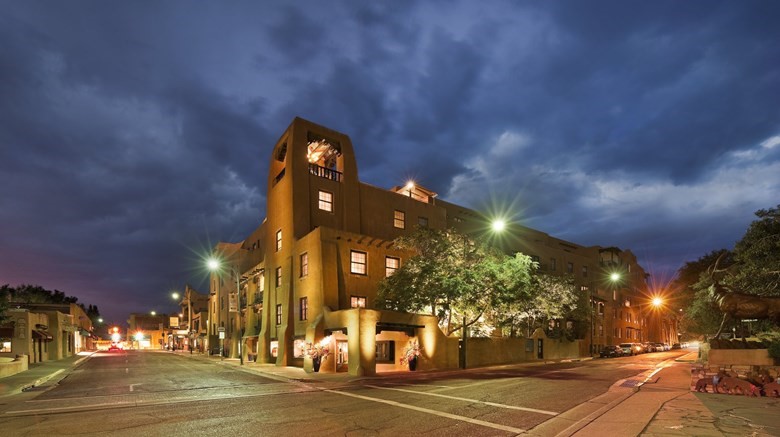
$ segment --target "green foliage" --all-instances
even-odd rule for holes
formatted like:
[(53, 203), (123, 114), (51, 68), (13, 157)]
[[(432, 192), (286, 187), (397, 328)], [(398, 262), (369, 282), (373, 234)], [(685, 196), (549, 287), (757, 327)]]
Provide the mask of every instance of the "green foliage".
[(759, 218), (752, 222), (744, 236), (735, 246), (735, 257), (739, 267), (734, 276), (732, 283), (738, 288), (747, 293), (764, 296), (780, 296), (780, 204), (776, 207), (766, 210), (759, 210), (754, 214)]
[(530, 278), (531, 260), (525, 256), (508, 257), (494, 249), (474, 241), (467, 236), (453, 231), (444, 231), (425, 228), (418, 228), (413, 235), (396, 239), (396, 246), (414, 253), (393, 275), (381, 282), (378, 290), (377, 307), (410, 312), (429, 312), (437, 316), (447, 335), (453, 334), (464, 326), (469, 327), (495, 315), (504, 306), (525, 293)]
[(770, 356), (776, 360), (780, 360), (780, 340), (773, 342), (769, 344), (768, 348), (768, 352)]
[[(703, 256), (696, 261), (687, 263), (679, 270), (675, 285), (679, 292), (680, 297), (687, 309), (681, 324), (683, 330), (694, 335), (711, 335), (717, 332), (723, 316), (709, 289), (713, 284), (715, 279), (734, 291), (763, 296), (780, 296), (780, 204), (778, 207), (767, 210), (760, 210), (756, 212), (757, 219), (751, 223), (742, 239), (738, 241), (733, 251), (722, 249)], [(728, 331), (740, 321), (729, 321), (724, 328)], [(721, 272), (713, 272), (716, 261)]]
[(472, 336), (488, 336), (496, 329), (509, 330), (508, 335), (515, 335), (521, 326), (541, 325), (552, 319), (577, 316), (584, 320), (587, 307), (581, 304), (572, 278), (535, 274), (537, 264), (529, 257), (520, 253), (510, 257), (494, 248), (478, 243), (461, 233), (420, 228), (413, 235), (396, 239), (396, 246), (414, 254), (391, 276), (380, 282), (376, 307), (409, 312), (428, 312), (437, 316), (446, 334), (454, 334), (465, 326), (469, 328)]
[[(0, 289), (0, 324), (6, 321), (6, 312), (10, 303), (27, 304), (64, 304), (77, 303), (78, 298), (69, 296), (58, 290), (47, 290), (40, 286), (24, 284), (14, 287), (5, 284)], [(100, 316), (97, 306), (90, 305), (85, 308), (83, 304), (79, 304), (85, 311), (87, 315), (92, 321), (93, 325), (97, 325), (97, 320)]]

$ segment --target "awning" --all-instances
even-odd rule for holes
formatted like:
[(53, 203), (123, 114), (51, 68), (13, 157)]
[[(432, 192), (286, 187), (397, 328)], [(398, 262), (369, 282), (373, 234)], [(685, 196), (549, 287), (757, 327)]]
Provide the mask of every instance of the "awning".
[(79, 335), (87, 337), (89, 337), (93, 334), (92, 333), (83, 328), (79, 328)]
[(51, 334), (47, 331), (39, 330), (32, 330), (33, 338), (43, 339), (41, 340), (49, 341), (53, 340), (53, 338)]
[(376, 328), (377, 335), (383, 331), (392, 331), (403, 332), (407, 335), (411, 337), (415, 337), (415, 329), (421, 329), (425, 327), (422, 325), (417, 325), (397, 323), (377, 323)]

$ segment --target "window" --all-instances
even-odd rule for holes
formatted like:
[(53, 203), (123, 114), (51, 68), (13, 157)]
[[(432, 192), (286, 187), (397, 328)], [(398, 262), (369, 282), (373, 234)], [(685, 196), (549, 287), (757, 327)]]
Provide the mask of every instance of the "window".
[(583, 277), (587, 277), (588, 275), (588, 268), (587, 266), (583, 266), (582, 269), (582, 275)]
[(429, 218), (420, 216), (419, 218), (418, 216), (418, 224), (420, 227), (424, 227), (427, 228), (428, 226), (428, 219)]
[(604, 312), (605, 306), (603, 302), (599, 302), (597, 306), (598, 310), (598, 314), (600, 315), (604, 315)]
[(367, 254), (364, 252), (356, 251), (352, 250), (350, 258), (350, 272), (354, 274), (366, 275), (367, 269)]
[(263, 271), (259, 274), (258, 279), (258, 290), (259, 292), (263, 292), (265, 289), (264, 275), (264, 271)]
[(277, 288), (281, 287), (282, 279), (282, 269), (281, 267), (277, 267), (276, 270), (276, 278), (275, 285)]
[(567, 273), (573, 274), (574, 268), (574, 264), (571, 262), (567, 262)]
[(301, 321), (307, 320), (308, 316), (308, 298), (306, 297), (301, 297), (299, 303), (299, 316)]
[(282, 231), (281, 229), (276, 232), (276, 250), (277, 252), (281, 250), (282, 246)]
[(276, 307), (276, 325), (281, 325), (282, 323), (282, 306), (281, 304), (277, 304)]
[(395, 272), (400, 266), (400, 258), (386, 256), (386, 277), (388, 277), (395, 273)]
[(620, 328), (614, 328), (615, 332), (614, 334), (616, 338), (620, 338)]
[(376, 341), (376, 362), (389, 363), (393, 363), (395, 360), (394, 352), (395, 350), (395, 341)]
[(0, 339), (0, 353), (10, 353), (12, 352), (12, 348), (11, 339), (9, 338), (4, 338)]
[(552, 271), (556, 271), (557, 265), (556, 259), (555, 258), (551, 258), (550, 261), (550, 270)]
[(394, 226), (395, 228), (404, 229), (405, 227), (405, 212), (397, 210), (395, 210), (394, 213)]
[(304, 253), (300, 255), (300, 277), (304, 277), (308, 275), (308, 253)]
[(320, 190), (318, 196), (318, 203), (319, 209), (324, 211), (331, 212), (333, 211), (333, 194), (329, 192)]
[(352, 295), (350, 303), (352, 308), (365, 308), (366, 306), (366, 297), (364, 296), (356, 296)]

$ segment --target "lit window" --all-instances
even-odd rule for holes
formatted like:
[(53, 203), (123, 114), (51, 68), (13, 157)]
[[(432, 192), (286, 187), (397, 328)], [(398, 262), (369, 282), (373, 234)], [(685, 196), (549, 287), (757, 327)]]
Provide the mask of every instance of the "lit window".
[(300, 320), (302, 321), (307, 320), (308, 316), (308, 298), (306, 297), (301, 297), (299, 303), (299, 310)]
[(395, 210), (394, 213), (394, 226), (395, 228), (404, 229), (405, 227), (405, 212), (397, 210)]
[(350, 272), (356, 274), (365, 275), (367, 271), (367, 255), (365, 252), (355, 251), (351, 251), (350, 264)]
[(0, 352), (5, 353), (10, 353), (12, 352), (12, 348), (11, 339), (9, 338), (2, 338), (4, 339), (0, 339)]
[(259, 274), (258, 279), (258, 290), (259, 292), (263, 292), (265, 288), (264, 275), (264, 271), (263, 271)]
[(281, 325), (282, 323), (282, 306), (281, 304), (277, 304), (276, 307), (276, 325)]
[(386, 277), (388, 277), (395, 273), (395, 272), (400, 266), (400, 259), (395, 257), (391, 257), (387, 256), (386, 259)]
[(282, 246), (282, 231), (281, 229), (276, 232), (276, 250), (277, 252), (281, 250)]
[(300, 277), (304, 277), (308, 275), (308, 253), (304, 253), (300, 255)]
[(366, 297), (364, 296), (351, 296), (351, 307), (354, 308), (365, 308), (366, 306)]
[(331, 212), (333, 211), (333, 194), (329, 192), (319, 190), (318, 203), (319, 209), (324, 211)]
[(275, 284), (277, 288), (281, 286), (282, 280), (282, 269), (281, 267), (277, 267), (276, 270), (276, 280)]

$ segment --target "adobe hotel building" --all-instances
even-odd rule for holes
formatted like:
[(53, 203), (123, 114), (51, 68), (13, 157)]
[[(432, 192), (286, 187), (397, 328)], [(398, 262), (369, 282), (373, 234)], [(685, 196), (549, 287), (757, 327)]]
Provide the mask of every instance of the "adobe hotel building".
[[(452, 228), (471, 234), (485, 228), (488, 219), (475, 211), (438, 199), (434, 192), (412, 185), (386, 190), (360, 182), (352, 143), (346, 135), (296, 117), (271, 150), (267, 188), (267, 218), (241, 243), (219, 243), (213, 250), (227, 268), (211, 274), (208, 325), (208, 347), (212, 352), (222, 348), (227, 355), (236, 357), (240, 336), (244, 359), (310, 368), (313, 364), (300, 353), (304, 342), (326, 342), (332, 354), (323, 362), (321, 371), (366, 375), (404, 369), (398, 361), (409, 340), (416, 339), (422, 347), (421, 369), (459, 367), (458, 338), (447, 338), (438, 327), (435, 316), (394, 312), (375, 308), (376, 289), (380, 280), (401, 266), (411, 254), (400, 251), (393, 246), (394, 238), (411, 233), (417, 225), (439, 229)], [(676, 332), (663, 320), (653, 323), (644, 301), (646, 275), (631, 252), (615, 248), (585, 247), (518, 225), (510, 225), (507, 251), (528, 254), (538, 260), (543, 271), (573, 275), (579, 290), (593, 302), (593, 321), (581, 331), (587, 333), (580, 342), (579, 353), (588, 354), (591, 347), (630, 341), (676, 341)], [(604, 280), (606, 273), (618, 268), (623, 276), (617, 286)], [(238, 281), (240, 299), (234, 299)], [(241, 273), (237, 282), (232, 271)]]

